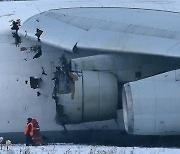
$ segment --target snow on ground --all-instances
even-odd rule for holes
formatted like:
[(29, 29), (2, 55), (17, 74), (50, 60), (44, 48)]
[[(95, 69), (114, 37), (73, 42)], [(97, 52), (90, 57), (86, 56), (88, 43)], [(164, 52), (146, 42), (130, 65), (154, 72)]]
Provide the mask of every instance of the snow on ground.
[(158, 148), (147, 148), (129, 147), (125, 147), (105, 146), (100, 146), (84, 145), (64, 144), (54, 144), (56, 145), (41, 146), (33, 147), (35, 146), (30, 146), (28, 147), (24, 145), (11, 145), (7, 151), (7, 147), (4, 145), (2, 146), (2, 150), (0, 150), (0, 154), (173, 154), (178, 154), (180, 153), (180, 149)]

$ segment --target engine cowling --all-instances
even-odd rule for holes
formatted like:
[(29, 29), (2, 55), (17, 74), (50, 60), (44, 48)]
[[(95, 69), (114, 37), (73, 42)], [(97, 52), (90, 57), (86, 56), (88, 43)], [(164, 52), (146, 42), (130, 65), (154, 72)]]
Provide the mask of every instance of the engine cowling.
[(125, 84), (123, 88), (122, 98), (123, 100), (123, 111), (125, 128), (128, 133), (142, 135), (171, 135), (180, 134), (180, 93), (179, 95), (180, 89), (180, 83), (173, 80), (169, 81), (151, 80), (146, 79), (142, 80)]
[(115, 118), (117, 113), (118, 93), (117, 79), (116, 78), (113, 74), (104, 72), (92, 71), (83, 71), (82, 74), (79, 74), (78, 78), (74, 83), (74, 87), (71, 86), (71, 93), (65, 94), (57, 94), (59, 100), (57, 105), (63, 106), (63, 115), (66, 115), (66, 123), (77, 123), (93, 121), (106, 120), (110, 119)]

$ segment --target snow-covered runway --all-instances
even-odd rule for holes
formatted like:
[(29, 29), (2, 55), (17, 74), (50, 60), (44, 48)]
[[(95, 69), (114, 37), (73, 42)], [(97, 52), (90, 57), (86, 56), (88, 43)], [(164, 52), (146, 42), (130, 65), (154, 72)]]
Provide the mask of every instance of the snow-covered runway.
[(125, 147), (105, 146), (100, 146), (84, 145), (64, 144), (54, 144), (56, 145), (40, 146), (36, 147), (32, 146), (27, 147), (24, 145), (11, 145), (8, 151), (5, 145), (4, 144), (1, 151), (0, 149), (0, 154), (173, 154), (178, 154), (180, 153), (180, 149), (172, 148), (173, 149), (165, 148), (149, 148), (129, 147)]

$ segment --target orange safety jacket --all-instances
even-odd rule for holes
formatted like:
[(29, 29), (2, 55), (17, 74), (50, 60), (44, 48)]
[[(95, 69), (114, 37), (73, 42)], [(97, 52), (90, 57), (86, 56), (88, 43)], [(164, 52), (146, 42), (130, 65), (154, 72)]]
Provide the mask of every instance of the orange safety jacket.
[[(41, 131), (40, 130), (39, 125), (33, 124), (35, 125), (32, 124), (33, 127), (32, 128), (30, 132), (30, 134), (32, 137), (37, 136), (37, 132)], [(37, 126), (38, 126), (38, 127), (37, 128)]]
[[(33, 136), (33, 124), (30, 122), (31, 123), (27, 123), (24, 131), (24, 135), (27, 135), (29, 133), (30, 136)], [(31, 130), (29, 130), (29, 126), (31, 126)]]
[(31, 137), (35, 135), (34, 134), (33, 126), (30, 132), (30, 135)]

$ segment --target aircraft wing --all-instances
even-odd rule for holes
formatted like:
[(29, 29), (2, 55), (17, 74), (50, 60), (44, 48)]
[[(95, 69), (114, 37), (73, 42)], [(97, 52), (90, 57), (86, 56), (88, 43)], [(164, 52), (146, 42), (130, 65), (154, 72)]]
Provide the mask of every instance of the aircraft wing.
[(25, 31), (27, 32), (28, 36), (33, 38), (35, 33), (35, 29), (38, 28), (44, 31), (44, 32), (41, 38), (42, 42), (46, 43), (50, 45), (58, 47), (67, 51), (73, 52), (75, 50), (87, 50), (100, 51), (104, 53), (110, 52), (117, 53), (127, 53), (149, 55), (153, 55), (171, 57), (180, 57), (179, 49), (180, 47), (180, 32), (178, 28), (180, 24), (180, 20), (178, 20), (180, 17), (179, 13), (175, 13), (163, 11), (159, 11), (138, 9), (116, 8), (74, 8), (70, 9), (65, 9), (53, 10), (41, 13), (30, 18), (24, 23), (20, 31), (21, 35), (25, 35)]
[(167, 38), (158, 37), (143, 35), (134, 34), (130, 33), (122, 32), (116, 32), (108, 30), (95, 29), (91, 29), (91, 30), (87, 32), (85, 36), (77, 43), (77, 48), (84, 50), (85, 49), (100, 50), (106, 52), (127, 53), (140, 54), (153, 55), (166, 56), (175, 57), (179, 57), (180, 55), (178, 51), (180, 47), (179, 40), (175, 40)]

